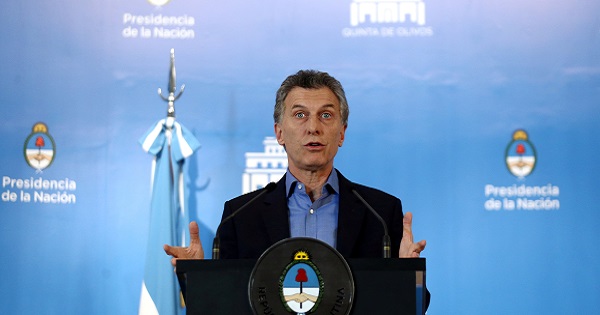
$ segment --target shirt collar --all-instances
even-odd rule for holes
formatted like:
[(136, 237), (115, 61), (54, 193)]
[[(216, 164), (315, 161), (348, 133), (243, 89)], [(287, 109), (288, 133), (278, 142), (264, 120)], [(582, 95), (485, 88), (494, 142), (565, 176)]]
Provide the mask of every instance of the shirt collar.
[[(335, 168), (333, 168), (324, 186), (324, 188), (329, 190), (331, 194), (332, 193), (339, 193), (339, 185), (338, 176), (337, 172)], [(286, 174), (286, 196), (290, 196), (294, 191), (299, 180), (296, 179), (289, 170), (288, 167)]]

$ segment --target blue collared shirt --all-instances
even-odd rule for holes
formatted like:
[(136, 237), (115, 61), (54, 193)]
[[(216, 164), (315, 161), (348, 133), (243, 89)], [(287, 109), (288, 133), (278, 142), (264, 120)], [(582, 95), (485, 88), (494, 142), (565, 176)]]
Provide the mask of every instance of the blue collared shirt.
[(339, 202), (339, 186), (337, 172), (333, 169), (322, 189), (321, 197), (313, 203), (306, 192), (304, 184), (297, 180), (288, 170), (286, 176), (286, 192), (288, 197), (288, 201), (290, 228), (291, 237), (309, 237), (316, 238), (325, 242), (335, 248), (338, 224)]

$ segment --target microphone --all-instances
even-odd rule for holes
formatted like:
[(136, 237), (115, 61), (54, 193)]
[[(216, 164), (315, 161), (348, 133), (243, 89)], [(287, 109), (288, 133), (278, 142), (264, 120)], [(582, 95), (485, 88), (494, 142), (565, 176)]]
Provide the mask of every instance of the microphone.
[(219, 235), (220, 229), (224, 223), (230, 220), (234, 217), (241, 211), (256, 200), (268, 192), (272, 191), (276, 188), (277, 184), (272, 182), (270, 182), (261, 192), (254, 197), (221, 221), (216, 231), (215, 236), (213, 243), (212, 254), (212, 260), (216, 260), (220, 259), (220, 240)]
[(391, 258), (391, 242), (390, 237), (388, 231), (387, 225), (380, 215), (373, 209), (357, 191), (353, 186), (352, 191), (354, 194), (370, 211), (381, 223), (383, 227), (384, 231), (383, 239), (382, 243), (383, 249), (383, 258)]

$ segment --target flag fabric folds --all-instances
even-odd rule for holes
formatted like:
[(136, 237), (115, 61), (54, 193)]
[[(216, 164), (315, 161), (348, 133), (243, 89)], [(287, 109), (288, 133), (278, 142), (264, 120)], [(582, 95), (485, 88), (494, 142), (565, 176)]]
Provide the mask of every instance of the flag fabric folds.
[(189, 221), (189, 215), (185, 203), (185, 198), (183, 168), (186, 158), (192, 155), (201, 145), (191, 132), (171, 118), (167, 118), (157, 122), (140, 140), (143, 149), (154, 156), (152, 167), (152, 184), (150, 220), (144, 275), (139, 311), (140, 315), (158, 314), (163, 315), (174, 315), (179, 313), (181, 309), (179, 301), (179, 286), (169, 258), (163, 250), (163, 244), (185, 246), (189, 239), (187, 232), (187, 225)]

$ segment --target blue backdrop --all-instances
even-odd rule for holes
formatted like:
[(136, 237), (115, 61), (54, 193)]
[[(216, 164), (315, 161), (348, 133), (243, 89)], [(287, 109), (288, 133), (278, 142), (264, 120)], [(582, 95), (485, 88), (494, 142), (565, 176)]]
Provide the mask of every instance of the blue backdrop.
[[(344, 84), (351, 110), (346, 140), (334, 164), (346, 177), (400, 196), (406, 211), (413, 211), (415, 238), (427, 240), (427, 284), (433, 296), (428, 314), (589, 314), (599, 310), (600, 278), (599, 219), (600, 155), (600, 2), (590, 0), (558, 1), (394, 1), (358, 0), (224, 1), (159, 0), (46, 2), (25, 0), (5, 2), (1, 11), (0, 129), (1, 223), (0, 314), (135, 314), (138, 308), (149, 222), (150, 158), (136, 142), (153, 123), (166, 115), (166, 104), (155, 94), (158, 87), (166, 89), (170, 48), (175, 48), (178, 85), (186, 84), (185, 94), (176, 102), (177, 120), (192, 130), (203, 146), (188, 162), (188, 202), (194, 218), (200, 220), (204, 245), (210, 244), (225, 200), (241, 194), (246, 152), (263, 152), (263, 138), (273, 135), (272, 112), (275, 92), (284, 77), (304, 67), (328, 71)], [(506, 158), (514, 168), (534, 167), (527, 176), (513, 175)], [(395, 5), (407, 10), (396, 16)]]

